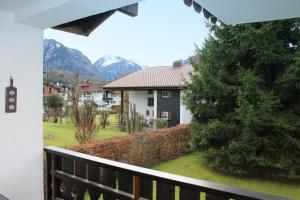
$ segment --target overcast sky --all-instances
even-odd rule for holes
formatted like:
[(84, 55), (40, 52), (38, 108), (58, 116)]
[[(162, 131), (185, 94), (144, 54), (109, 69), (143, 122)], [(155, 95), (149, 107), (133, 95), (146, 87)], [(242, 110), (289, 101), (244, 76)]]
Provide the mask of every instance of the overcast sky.
[(115, 55), (130, 59), (144, 66), (148, 66), (171, 65), (174, 60), (181, 59), (185, 59), (193, 54), (195, 50), (195, 45), (201, 46), (205, 39), (208, 35), (208, 31), (206, 27), (206, 21), (202, 14), (198, 14), (191, 8), (185, 6), (182, 0), (148, 0), (140, 3), (139, 12), (139, 16), (134, 18), (128, 16), (121, 13), (116, 13), (93, 32), (89, 37), (85, 37), (50, 29), (45, 31), (45, 38), (50, 39), (54, 39), (69, 47), (78, 49), (82, 52), (93, 62), (104, 55)]

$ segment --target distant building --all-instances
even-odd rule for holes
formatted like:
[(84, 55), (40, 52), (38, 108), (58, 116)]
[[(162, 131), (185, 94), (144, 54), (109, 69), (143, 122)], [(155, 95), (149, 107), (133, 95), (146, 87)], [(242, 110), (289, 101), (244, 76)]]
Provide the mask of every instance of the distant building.
[(60, 95), (64, 100), (66, 106), (68, 106), (72, 105), (72, 101), (71, 96), (72, 96), (72, 92), (70, 87), (64, 84), (59, 84), (59, 83), (57, 84), (60, 90), (60, 94), (59, 92)]
[(182, 88), (186, 83), (191, 83), (190, 73), (192, 72), (192, 65), (182, 65), (181, 62), (174, 62), (174, 65), (169, 67), (149, 67), (124, 77), (104, 86), (105, 89), (109, 89), (115, 91), (121, 91), (122, 95), (126, 90), (128, 93), (128, 101), (136, 105), (137, 112), (143, 115), (147, 119), (153, 119), (157, 118), (166, 119), (169, 127), (175, 126), (179, 124), (189, 124), (192, 119), (192, 115), (182, 102), (183, 93)]
[(43, 96), (59, 95), (60, 93), (60, 88), (57, 86), (53, 84), (45, 83), (43, 85)]
[(80, 102), (82, 103), (86, 101), (94, 101), (98, 108), (107, 108), (109, 109), (113, 107), (111, 106), (120, 106), (121, 104), (121, 98), (120, 93), (114, 92), (110, 90), (105, 89), (102, 87), (106, 84), (104, 82), (92, 83), (91, 81), (87, 81), (87, 82), (80, 85), (79, 84), (80, 94)]

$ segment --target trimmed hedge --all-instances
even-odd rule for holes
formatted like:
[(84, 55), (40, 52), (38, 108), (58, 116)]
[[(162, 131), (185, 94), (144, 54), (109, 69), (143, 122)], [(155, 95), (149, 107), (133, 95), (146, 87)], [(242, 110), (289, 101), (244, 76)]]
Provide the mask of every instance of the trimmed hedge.
[(173, 128), (162, 129), (154, 132), (141, 133), (111, 138), (99, 141), (96, 141), (81, 145), (72, 147), (69, 149), (79, 152), (84, 153), (95, 156), (117, 161), (135, 165), (145, 167), (150, 167), (158, 163), (171, 160), (176, 158), (179, 156), (187, 154), (192, 152), (191, 139), (191, 135), (189, 130), (186, 125), (180, 125)]

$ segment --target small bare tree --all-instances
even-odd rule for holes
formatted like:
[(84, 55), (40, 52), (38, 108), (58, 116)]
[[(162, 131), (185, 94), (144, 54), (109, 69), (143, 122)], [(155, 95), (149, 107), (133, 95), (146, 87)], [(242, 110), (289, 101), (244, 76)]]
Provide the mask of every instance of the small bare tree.
[(101, 125), (104, 130), (108, 124), (109, 126), (109, 118), (111, 114), (111, 113), (110, 111), (106, 111), (104, 110), (99, 112), (100, 116), (100, 125)]
[(84, 102), (82, 106), (79, 105), (80, 97), (80, 92), (78, 86), (78, 81), (75, 81), (75, 82), (71, 88), (71, 94), (72, 104), (71, 109), (72, 121), (76, 129), (75, 132), (75, 137), (80, 144), (82, 144), (90, 141), (94, 139), (95, 138), (98, 131), (98, 128), (96, 124), (96, 113), (97, 115), (95, 103), (91, 101), (88, 101)]
[(144, 127), (144, 117), (136, 112), (136, 105), (129, 102), (129, 103), (124, 104), (124, 108), (122, 117), (123, 121), (123, 125), (125, 125), (127, 133), (130, 134), (137, 132), (143, 131)]
[(77, 77), (74, 83), (71, 87), (71, 94), (70, 92), (72, 105), (71, 108), (71, 119), (75, 127), (78, 127), (80, 123), (80, 116), (79, 107), (80, 95), (80, 91), (78, 85), (79, 84), (78, 77)]
[(76, 138), (79, 143), (82, 144), (90, 141), (94, 139), (98, 130), (96, 123), (96, 110), (94, 104), (91, 102), (85, 102), (84, 104), (79, 110), (80, 115), (79, 116), (79, 123), (77, 127), (76, 125), (75, 136)]
[(62, 97), (54, 95), (49, 96), (45, 97), (44, 104), (46, 112), (47, 110), (47, 115), (51, 118), (53, 123), (58, 123), (59, 120), (62, 114), (63, 110), (62, 111), (63, 105), (63, 101)]

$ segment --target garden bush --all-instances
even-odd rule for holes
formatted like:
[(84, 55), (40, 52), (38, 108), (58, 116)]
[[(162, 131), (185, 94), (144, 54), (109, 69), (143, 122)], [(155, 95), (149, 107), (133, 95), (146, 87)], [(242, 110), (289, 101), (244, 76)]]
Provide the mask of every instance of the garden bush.
[(168, 127), (168, 123), (167, 119), (158, 118), (156, 119), (152, 119), (152, 122), (151, 123), (153, 127), (153, 129), (161, 129), (166, 128)]
[(116, 137), (104, 140), (92, 142), (77, 146), (71, 147), (69, 149), (79, 152), (84, 153), (95, 156), (117, 161), (140, 166), (145, 167), (150, 167), (158, 163), (168, 161), (176, 158), (179, 156), (187, 154), (192, 152), (192, 148), (190, 143), (191, 135), (188, 127), (184, 125), (181, 125), (176, 127), (166, 129), (162, 129), (158, 131), (153, 132), (141, 133), (124, 136)]
[(100, 124), (104, 130), (109, 124), (109, 118), (111, 114), (112, 114), (110, 110), (103, 110), (99, 112), (100, 116)]

